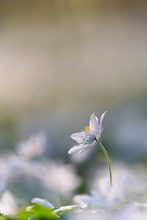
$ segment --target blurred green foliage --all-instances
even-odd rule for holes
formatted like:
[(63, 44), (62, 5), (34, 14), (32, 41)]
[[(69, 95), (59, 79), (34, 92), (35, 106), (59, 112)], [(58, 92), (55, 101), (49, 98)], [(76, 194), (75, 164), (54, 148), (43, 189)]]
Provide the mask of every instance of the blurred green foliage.
[(2, 216), (1, 215), (0, 220), (29, 220), (27, 219), (32, 220), (53, 220), (60, 219), (58, 220), (64, 219), (64, 216), (61, 216), (61, 218), (51, 209), (41, 206), (37, 204), (35, 204), (31, 206), (29, 211), (28, 211), (25, 209), (24, 209), (20, 211), (14, 215), (10, 217), (8, 216)]

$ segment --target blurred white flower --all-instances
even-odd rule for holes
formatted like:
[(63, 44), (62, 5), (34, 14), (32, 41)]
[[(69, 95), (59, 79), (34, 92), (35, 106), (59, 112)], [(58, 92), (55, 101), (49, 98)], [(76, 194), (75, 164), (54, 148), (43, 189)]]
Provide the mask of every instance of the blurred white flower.
[(12, 192), (6, 191), (5, 191), (1, 197), (0, 202), (0, 212), (6, 215), (11, 214), (15, 214), (13, 213), (17, 211), (17, 207), (16, 200), (12, 194), (10, 193)]
[(27, 165), (27, 161), (23, 160), (21, 160), (21, 158), (17, 155), (6, 155), (8, 156), (3, 156), (3, 158), (0, 158), (0, 179), (1, 177), (0, 184), (0, 194), (2, 189), (2, 191), (3, 191), (5, 187), (11, 178), (15, 178), (18, 172), (22, 172), (22, 171), (25, 166), (26, 163)]
[(62, 206), (56, 209), (55, 212), (58, 214), (60, 214), (74, 210), (78, 210), (80, 207), (76, 205), (70, 205), (66, 206)]
[(50, 209), (55, 208), (53, 205), (54, 204), (51, 204), (48, 200), (39, 198), (34, 198), (30, 201), (33, 203), (41, 205), (47, 208), (52, 208)]
[[(49, 200), (38, 198), (33, 198), (31, 202), (37, 204), (41, 205), (42, 206), (50, 209), (54, 209), (55, 212), (60, 215), (61, 214), (69, 211), (74, 210), (80, 207), (76, 205), (73, 205), (63, 206), (56, 208), (55, 207), (55, 206), (48, 201)], [(32, 207), (33, 206), (29, 206), (28, 208), (27, 206), (27, 211), (30, 211)]]
[(76, 195), (73, 197), (74, 202), (79, 205), (80, 205), (81, 208), (89, 208), (87, 207), (95, 208), (93, 207), (102, 208), (107, 207), (107, 202), (101, 197), (100, 196), (97, 192), (93, 190), (91, 193), (91, 195), (86, 194)]
[(125, 165), (124, 165), (117, 163), (116, 164), (113, 168), (113, 184), (111, 187), (107, 181), (106, 174), (105, 176), (106, 170), (104, 169), (101, 170), (101, 175), (96, 175), (94, 179), (93, 181), (92, 179), (92, 188), (96, 190), (100, 195), (102, 197), (107, 201), (110, 207), (116, 207), (123, 204), (130, 202), (134, 197), (136, 195), (147, 189), (147, 183), (146, 185), (147, 179), (145, 173), (141, 172), (141, 168), (134, 167), (133, 169), (129, 168)]
[(38, 179), (38, 184), (42, 184), (48, 192), (55, 194), (55, 198), (56, 197), (58, 192), (62, 196), (72, 195), (74, 190), (78, 187), (79, 187), (81, 183), (81, 179), (76, 173), (74, 166), (67, 164), (62, 163), (64, 162), (58, 161), (47, 161), (29, 160), (23, 160), (17, 156), (10, 156), (4, 160), (2, 160), (3, 164), (2, 169), (3, 167), (7, 167), (6, 172), (6, 182), (11, 183), (11, 181), (14, 182), (19, 180), (20, 175), (26, 176), (26, 184), (28, 180), (27, 176), (34, 178), (36, 178), (36, 182)]
[(60, 161), (52, 161), (40, 162), (36, 161), (38, 162), (33, 162), (27, 163), (25, 167), (24, 166), (25, 172), (37, 178), (43, 183), (45, 187), (53, 192), (58, 193), (61, 195), (65, 195), (64, 196), (72, 194), (75, 189), (80, 186), (81, 182), (80, 176), (79, 178), (77, 175), (75, 169), (72, 165), (67, 165)]
[(105, 111), (101, 116), (99, 120), (98, 119), (94, 113), (91, 114), (90, 119), (89, 126), (86, 126), (84, 130), (84, 131), (77, 133), (73, 133), (71, 136), (71, 138), (77, 142), (77, 145), (71, 148), (68, 152), (70, 154), (71, 154), (77, 151), (81, 152), (86, 150), (91, 147), (95, 143), (95, 139), (97, 139), (98, 140), (101, 136), (103, 130), (102, 125), (103, 120), (106, 113)]
[(17, 148), (17, 151), (19, 155), (25, 159), (29, 159), (35, 156), (38, 156), (43, 155), (46, 149), (46, 138), (44, 134), (40, 132), (36, 134), (29, 137), (29, 139), (20, 143)]
[(111, 215), (110, 213), (106, 212), (102, 211), (104, 210), (99, 210), (95, 211), (94, 209), (93, 211), (86, 209), (88, 210), (83, 210), (80, 212), (71, 213), (73, 214), (70, 216), (69, 217), (70, 220), (112, 220)]
[(143, 206), (136, 206), (135, 204), (132, 204), (128, 205), (124, 208), (126, 209), (121, 210), (123, 211), (119, 213), (115, 216), (114, 220), (147, 220), (147, 208)]
[(6, 176), (2, 175), (0, 175), (0, 196), (3, 192), (4, 194), (4, 192), (6, 188)]
[(76, 174), (75, 170), (73, 166), (64, 164), (61, 162), (50, 162), (47, 167), (45, 172), (46, 174), (44, 180), (45, 185), (54, 191), (63, 195), (68, 195), (72, 193), (76, 188), (80, 186), (81, 182), (81, 180)]
[(147, 210), (147, 203), (135, 202), (134, 201), (134, 205), (138, 207), (146, 208)]

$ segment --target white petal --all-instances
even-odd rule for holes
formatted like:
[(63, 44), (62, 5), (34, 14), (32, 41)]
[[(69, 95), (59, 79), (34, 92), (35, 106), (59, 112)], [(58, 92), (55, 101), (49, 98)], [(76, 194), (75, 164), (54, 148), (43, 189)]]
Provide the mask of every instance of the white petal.
[(94, 144), (95, 143), (88, 145), (83, 148), (78, 152), (81, 153), (82, 153), (88, 150), (90, 149), (88, 148), (91, 148)]
[(80, 132), (78, 133), (73, 133), (71, 136), (72, 139), (76, 141), (76, 142), (80, 144), (81, 143), (84, 136), (85, 136), (85, 132)]
[(106, 113), (108, 112), (106, 110), (101, 116), (99, 120), (98, 126), (98, 130), (99, 138), (101, 136), (103, 129), (102, 125), (103, 121), (104, 118)]
[(48, 201), (44, 199), (38, 198), (33, 198), (31, 202), (37, 204), (41, 205), (48, 208), (54, 208), (54, 206)]
[(98, 119), (95, 115), (95, 113), (92, 113), (90, 117), (90, 123), (89, 121), (90, 130), (96, 132), (98, 132)]
[(79, 206), (77, 205), (71, 205), (67, 206), (62, 206), (54, 211), (58, 214), (60, 214), (60, 211), (62, 213), (67, 211), (71, 211), (71, 210), (79, 208)]
[(85, 148), (89, 146), (90, 145), (79, 145), (72, 147), (68, 152), (68, 154), (71, 154), (75, 153), (75, 152)]

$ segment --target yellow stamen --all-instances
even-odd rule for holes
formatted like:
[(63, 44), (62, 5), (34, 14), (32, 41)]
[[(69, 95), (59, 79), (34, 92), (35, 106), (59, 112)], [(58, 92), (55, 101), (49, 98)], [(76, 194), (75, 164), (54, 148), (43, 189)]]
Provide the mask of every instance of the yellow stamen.
[(90, 131), (90, 127), (89, 126), (85, 126), (84, 130), (85, 132), (89, 132)]

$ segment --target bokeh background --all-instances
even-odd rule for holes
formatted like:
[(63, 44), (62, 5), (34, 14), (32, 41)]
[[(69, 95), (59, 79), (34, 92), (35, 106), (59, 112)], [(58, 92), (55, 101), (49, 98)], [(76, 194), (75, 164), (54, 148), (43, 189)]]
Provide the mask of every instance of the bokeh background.
[[(51, 169), (48, 174), (47, 167), (53, 168), (52, 172), (57, 173), (58, 168), (63, 166), (61, 173), (61, 180), (66, 175), (63, 170), (68, 165), (69, 173), (76, 172), (77, 186), (72, 186), (69, 182), (69, 191), (75, 190), (79, 186), (77, 192), (86, 192), (89, 183), (80, 185), (89, 175), (104, 166), (103, 155), (99, 155), (96, 149), (81, 156), (70, 157), (67, 152), (73, 143), (70, 137), (71, 133), (78, 132), (89, 123), (89, 116), (94, 111), (98, 117), (106, 110), (108, 111), (104, 123), (104, 131), (102, 140), (106, 147), (113, 162), (125, 163), (129, 167), (141, 166), (141, 170), (144, 176), (146, 175), (147, 143), (147, 29), (147, 2), (142, 0), (61, 0), (38, 0), (34, 1), (0, 0), (0, 149), (2, 170), (1, 175), (5, 182), (7, 172), (10, 179), (5, 187), (18, 198), (18, 203), (21, 207), (34, 196), (46, 197), (60, 204), (58, 196), (47, 196), (45, 185), (43, 191), (39, 183), (34, 187), (36, 176), (32, 177), (36, 169), (42, 172), (42, 163), (50, 163), (46, 166), (45, 177), (50, 175)], [(25, 163), (24, 157), (32, 160), (33, 155), (37, 161), (40, 154), (39, 162), (34, 165)], [(47, 179), (44, 184), (48, 185), (51, 180)], [(68, 187), (63, 185), (63, 190)], [(11, 196), (6, 195), (11, 201)], [(96, 157), (100, 160), (95, 161)], [(25, 198), (23, 202), (21, 197)]]

